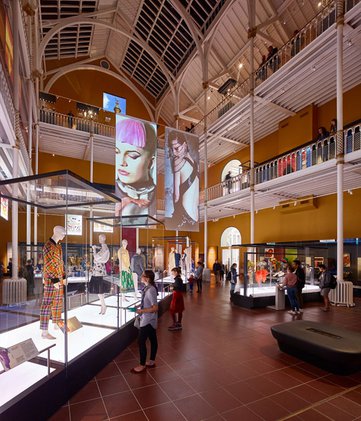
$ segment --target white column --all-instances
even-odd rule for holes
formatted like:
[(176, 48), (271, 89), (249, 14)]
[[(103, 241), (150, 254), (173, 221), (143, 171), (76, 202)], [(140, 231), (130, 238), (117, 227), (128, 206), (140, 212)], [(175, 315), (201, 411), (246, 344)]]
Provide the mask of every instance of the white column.
[[(29, 160), (28, 175), (31, 175), (32, 169), (32, 135), (33, 113), (32, 88), (32, 82), (30, 78), (28, 81), (28, 150)], [(31, 206), (27, 204), (26, 211), (26, 245), (27, 249), (26, 258), (29, 259), (31, 258), (31, 253), (30, 249), (31, 241)], [(27, 193), (28, 201), (30, 198), (30, 193), (28, 189)]]
[(343, 281), (343, 254), (344, 233), (343, 214), (344, 210), (343, 189), (343, 180), (344, 176), (343, 172), (344, 162), (344, 146), (343, 123), (343, 37), (344, 15), (344, 4), (343, 0), (337, 0), (336, 6), (337, 20), (336, 24), (337, 28), (337, 65), (336, 84), (337, 94), (336, 98), (337, 114), (337, 195), (337, 281)]
[[(93, 183), (94, 167), (94, 137), (93, 133), (92, 133), (89, 140), (90, 144), (90, 182)], [(89, 230), (90, 230), (89, 235), (89, 244), (93, 244), (93, 223), (94, 222), (90, 221)], [(90, 214), (90, 218), (94, 217), (93, 216), (93, 210), (91, 207)]]
[[(15, 145), (13, 149), (13, 169), (12, 178), (19, 178), (19, 154), (18, 137), (20, 129), (19, 101), (20, 87), (20, 51), (19, 28), (21, 16), (20, 15), (19, 2), (16, 0), (13, 10), (13, 23), (14, 45), (14, 59), (13, 63), (14, 79), (14, 97), (15, 119)], [(12, 275), (13, 279), (18, 279), (18, 266), (19, 268), (18, 259), (18, 202), (14, 201), (12, 203), (12, 263), (13, 261), (12, 270)], [(18, 186), (14, 184), (12, 192), (13, 197), (18, 197)]]
[[(205, 267), (207, 267), (208, 247), (208, 214), (207, 210), (208, 204), (208, 167), (207, 144), (208, 131), (207, 122), (207, 104), (208, 86), (208, 82), (204, 80), (203, 84), (204, 92), (204, 193), (205, 191), (204, 198), (204, 261)], [(207, 60), (207, 58), (204, 59)]]
[(254, 40), (256, 35), (255, 18), (255, 2), (248, 2), (249, 24), (248, 36), (250, 40), (250, 242), (252, 245), (255, 241), (255, 183), (254, 160), (254, 125), (255, 121), (254, 116), (254, 90), (255, 86), (254, 69)]

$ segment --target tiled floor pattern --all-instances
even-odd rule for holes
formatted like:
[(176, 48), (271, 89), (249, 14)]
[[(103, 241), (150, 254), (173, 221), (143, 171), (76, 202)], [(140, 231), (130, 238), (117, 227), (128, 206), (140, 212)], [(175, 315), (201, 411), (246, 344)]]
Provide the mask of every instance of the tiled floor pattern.
[[(170, 324), (169, 315), (164, 315), (160, 320), (158, 332), (159, 344), (157, 367), (138, 375), (132, 374), (128, 371), (138, 363), (136, 342), (120, 354), (50, 419), (54, 421), (86, 421), (109, 420), (150, 421), (206, 420), (210, 421), (297, 420), (361, 420), (361, 373), (345, 377), (334, 375), (280, 352), (270, 332), (271, 325), (291, 320), (291, 316), (284, 311), (277, 312), (271, 309), (247, 310), (232, 306), (229, 302), (228, 287), (208, 288), (201, 294), (187, 295), (185, 300), (184, 327), (181, 332), (169, 332), (166, 327)], [(322, 312), (318, 304), (307, 306), (302, 319), (331, 323), (361, 332), (361, 300), (357, 299), (355, 308), (333, 307), (329, 313)]]

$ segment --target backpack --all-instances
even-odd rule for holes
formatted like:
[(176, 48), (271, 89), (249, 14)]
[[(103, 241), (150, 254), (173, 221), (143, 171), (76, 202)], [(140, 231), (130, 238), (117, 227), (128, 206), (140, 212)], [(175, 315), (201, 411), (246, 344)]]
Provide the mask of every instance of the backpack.
[(232, 279), (232, 275), (231, 271), (228, 271), (227, 275), (226, 276), (226, 280), (229, 281)]
[(336, 289), (337, 285), (337, 281), (335, 276), (333, 275), (331, 275), (330, 283), (329, 284), (329, 288), (332, 289)]

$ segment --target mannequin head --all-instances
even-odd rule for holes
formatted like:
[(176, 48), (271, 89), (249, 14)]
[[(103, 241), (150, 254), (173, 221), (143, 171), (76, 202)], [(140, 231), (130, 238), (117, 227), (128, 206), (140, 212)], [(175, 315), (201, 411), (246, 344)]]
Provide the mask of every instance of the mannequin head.
[(105, 244), (106, 242), (106, 236), (104, 234), (100, 234), (99, 237), (99, 243), (101, 244)]
[(139, 248), (137, 248), (136, 252), (139, 256), (142, 252), (143, 251)]
[(122, 242), (122, 246), (123, 248), (127, 248), (128, 242), (126, 239), (123, 239)]
[(66, 231), (64, 227), (60, 226), (55, 226), (53, 229), (53, 234), (52, 239), (57, 243), (62, 240), (65, 236), (66, 235)]

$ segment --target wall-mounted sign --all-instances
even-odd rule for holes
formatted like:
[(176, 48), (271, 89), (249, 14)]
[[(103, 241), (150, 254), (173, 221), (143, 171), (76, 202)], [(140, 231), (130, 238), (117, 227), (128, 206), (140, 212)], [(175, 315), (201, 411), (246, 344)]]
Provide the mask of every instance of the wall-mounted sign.
[(68, 214), (66, 215), (65, 216), (65, 220), (67, 235), (71, 235), (80, 236), (82, 235), (82, 215), (76, 215)]
[(103, 224), (96, 222), (94, 222), (93, 227), (93, 231), (97, 233), (113, 233), (113, 227), (108, 225)]

